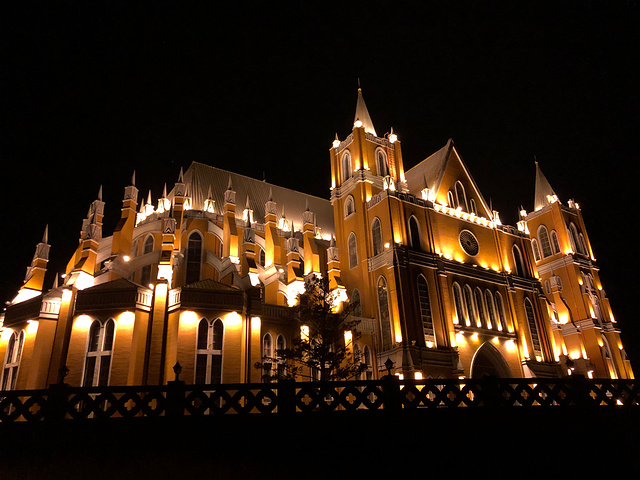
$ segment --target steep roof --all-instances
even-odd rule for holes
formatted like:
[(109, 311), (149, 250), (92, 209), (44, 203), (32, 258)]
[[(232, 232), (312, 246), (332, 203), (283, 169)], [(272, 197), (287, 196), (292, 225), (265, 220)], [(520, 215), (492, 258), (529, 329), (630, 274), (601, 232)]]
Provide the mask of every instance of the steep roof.
[(548, 196), (556, 196), (556, 195), (540, 168), (537, 161), (535, 162), (536, 168), (535, 193), (534, 196), (534, 212), (542, 208), (549, 203)]
[(366, 133), (370, 133), (377, 137), (376, 132), (367, 108), (363, 97), (361, 88), (358, 88), (358, 94), (355, 114), (354, 119), (354, 123), (359, 119), (362, 123)]
[(408, 187), (411, 194), (415, 195), (419, 195), (422, 190), (427, 187), (437, 191), (441, 181), (453, 143), (452, 139), (449, 139), (446, 145), (434, 153), (424, 160), (405, 172), (405, 179)]
[(183, 176), (188, 194), (191, 198), (195, 209), (202, 209), (210, 191), (215, 204), (215, 213), (221, 213), (224, 203), (224, 194), (231, 180), (232, 189), (236, 192), (236, 216), (241, 217), (248, 198), (250, 207), (253, 211), (254, 219), (259, 222), (263, 222), (265, 215), (265, 204), (271, 195), (272, 199), (277, 205), (278, 218), (283, 210), (288, 221), (294, 223), (296, 230), (301, 230), (303, 223), (302, 215), (307, 204), (316, 217), (316, 224), (321, 230), (321, 234), (334, 235), (333, 210), (329, 200), (324, 199), (218, 168), (197, 162), (193, 162)]

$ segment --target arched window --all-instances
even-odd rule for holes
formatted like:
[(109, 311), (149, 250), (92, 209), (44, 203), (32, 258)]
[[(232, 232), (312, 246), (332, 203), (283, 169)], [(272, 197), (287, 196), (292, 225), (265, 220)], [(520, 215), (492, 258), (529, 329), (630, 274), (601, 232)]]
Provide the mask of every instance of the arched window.
[(465, 322), (466, 326), (471, 326), (471, 320), (476, 317), (476, 311), (473, 300), (472, 288), (465, 284), (464, 289), (464, 295), (466, 314)]
[(212, 322), (203, 317), (198, 325), (196, 352), (195, 384), (213, 384), (220, 383), (222, 378), (221, 374), (224, 325), (220, 318)]
[(550, 233), (551, 245), (553, 253), (553, 254), (557, 254), (560, 253), (560, 248), (557, 234), (555, 230), (552, 230)]
[(532, 247), (534, 258), (536, 262), (539, 262), (541, 258), (540, 259), (540, 254), (537, 240), (535, 238), (531, 240), (532, 244)]
[(356, 237), (355, 233), (351, 232), (348, 239), (348, 246), (349, 268), (351, 269), (355, 268), (358, 264), (357, 244)]
[(272, 337), (270, 333), (266, 333), (263, 337), (262, 347), (263, 375), (263, 380), (271, 379), (270, 378), (272, 370), (273, 354), (273, 346)]
[(366, 380), (370, 380), (373, 379), (372, 358), (370, 349), (366, 344), (363, 350), (363, 356), (362, 360), (366, 367), (365, 374)]
[(542, 257), (545, 258), (553, 254), (552, 253), (551, 246), (547, 229), (544, 225), (541, 225), (538, 230), (538, 235), (540, 242), (542, 253)]
[(582, 247), (579, 240), (578, 236), (578, 232), (576, 227), (574, 223), (570, 223), (568, 229), (573, 251), (578, 253), (582, 253), (581, 251)]
[(409, 219), (409, 225), (410, 243), (411, 247), (417, 250), (421, 250), (420, 232), (418, 224), (416, 217), (412, 216)]
[(388, 163), (386, 153), (380, 148), (376, 150), (376, 164), (377, 172), (379, 176), (385, 176), (389, 175)]
[(283, 378), (286, 374), (286, 365), (285, 361), (282, 357), (282, 353), (286, 348), (286, 342), (285, 337), (281, 334), (279, 334), (276, 340), (276, 356), (278, 360), (277, 367), (278, 378)]
[(133, 242), (132, 246), (131, 257), (137, 257), (139, 252), (139, 240), (137, 240)]
[(353, 306), (353, 315), (358, 317), (362, 317), (362, 309), (361, 296), (359, 290), (356, 288), (354, 288), (352, 296), (351, 302)]
[(462, 292), (460, 286), (456, 283), (453, 284), (454, 303), (456, 314), (456, 316), (453, 323), (461, 325), (465, 324), (465, 320), (466, 316), (464, 309), (464, 305), (462, 296)]
[(476, 324), (478, 327), (485, 328), (487, 327), (486, 314), (483, 299), (482, 293), (479, 287), (476, 287), (474, 291), (476, 311), (477, 315), (476, 320)]
[(418, 275), (417, 282), (417, 290), (419, 307), (425, 341), (425, 345), (430, 348), (435, 346), (435, 338), (429, 298), (428, 285), (424, 275)]
[(378, 284), (378, 298), (380, 317), (382, 350), (389, 350), (392, 346), (392, 336), (389, 306), (387, 286), (386, 278), (380, 277)]
[(533, 305), (531, 301), (526, 297), (525, 302), (525, 310), (527, 322), (529, 329), (533, 349), (535, 358), (539, 361), (542, 361), (541, 339), (537, 324)]
[(344, 205), (344, 216), (347, 217), (354, 213), (355, 211), (355, 204), (353, 196), (349, 195), (346, 199)]
[(90, 326), (85, 363), (83, 382), (83, 386), (104, 386), (108, 385), (115, 330), (115, 323), (113, 319), (109, 319), (104, 324), (98, 320), (94, 320)]
[(494, 303), (493, 295), (489, 290), (485, 290), (484, 294), (485, 298), (485, 304), (487, 312), (487, 327), (491, 329), (498, 326), (496, 315), (496, 311)]
[(457, 204), (454, 194), (450, 189), (447, 194), (448, 204), (449, 207), (452, 208), (457, 208)]
[(455, 190), (457, 202), (457, 206), (462, 208), (464, 211), (469, 212), (466, 195), (464, 187), (460, 181), (457, 181), (455, 185)]
[(514, 259), (514, 268), (515, 272), (514, 273), (518, 276), (525, 277), (526, 270), (523, 261), (521, 253), (519, 248), (515, 243), (512, 248), (512, 252)]
[(475, 215), (477, 215), (477, 210), (476, 203), (474, 199), (470, 199), (469, 201), (469, 205), (471, 212), (469, 213), (473, 213)]
[(194, 232), (188, 237), (186, 260), (186, 278), (185, 283), (190, 284), (200, 280), (201, 265), (202, 257), (202, 237), (198, 232)]
[(4, 364), (2, 382), (2, 390), (14, 390), (16, 385), (21, 356), (24, 342), (25, 334), (24, 329), (19, 332), (13, 332), (10, 337), (7, 346), (7, 351)]
[(259, 251), (259, 265), (263, 266), (264, 267), (266, 259), (266, 255), (264, 249), (260, 248)]
[(579, 233), (579, 252), (585, 255), (587, 255), (588, 250), (584, 236), (582, 233)]
[(498, 325), (498, 330), (500, 331), (509, 330), (507, 324), (505, 309), (503, 300), (501, 294), (497, 291), (494, 297), (496, 306), (497, 316), (499, 322)]
[(154, 239), (152, 235), (150, 235), (146, 238), (143, 249), (143, 254), (147, 254), (152, 252), (154, 249)]
[(377, 217), (373, 220), (371, 229), (372, 233), (373, 251), (374, 256), (378, 255), (383, 252), (382, 234), (381, 223)]
[(350, 152), (347, 149), (343, 154), (341, 159), (342, 175), (342, 181), (344, 182), (353, 176), (353, 172)]

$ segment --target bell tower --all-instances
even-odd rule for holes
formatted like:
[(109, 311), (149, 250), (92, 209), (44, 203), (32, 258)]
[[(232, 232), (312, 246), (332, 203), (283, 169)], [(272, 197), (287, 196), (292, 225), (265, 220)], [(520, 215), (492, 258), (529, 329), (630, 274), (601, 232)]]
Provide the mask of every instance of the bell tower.
[(579, 204), (573, 200), (562, 203), (536, 162), (536, 174), (534, 204), (534, 212), (520, 211), (521, 221), (530, 235), (536, 269), (551, 310), (552, 326), (556, 349), (555, 355), (568, 374), (577, 373), (596, 378), (633, 378), (632, 368), (623, 348), (618, 328), (601, 281)]

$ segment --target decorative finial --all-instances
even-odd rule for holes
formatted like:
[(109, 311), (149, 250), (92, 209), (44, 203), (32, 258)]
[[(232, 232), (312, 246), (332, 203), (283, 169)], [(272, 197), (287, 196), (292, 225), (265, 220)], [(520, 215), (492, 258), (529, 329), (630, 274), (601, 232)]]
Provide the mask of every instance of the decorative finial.
[(45, 227), (44, 233), (42, 241), (42, 243), (47, 244), (48, 244), (48, 223)]
[(135, 175), (136, 173), (134, 169), (132, 176), (131, 183), (132, 186), (135, 186)]
[(103, 191), (103, 187), (101, 184), (99, 189), (98, 196), (98, 200), (101, 201), (102, 201)]

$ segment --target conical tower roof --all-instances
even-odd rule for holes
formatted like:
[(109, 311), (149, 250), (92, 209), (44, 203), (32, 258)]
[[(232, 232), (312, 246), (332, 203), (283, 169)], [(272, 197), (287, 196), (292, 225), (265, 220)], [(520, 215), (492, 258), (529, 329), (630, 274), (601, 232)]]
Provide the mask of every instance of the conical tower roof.
[(374, 136), (378, 136), (377, 135), (370, 116), (363, 97), (361, 88), (358, 88), (358, 94), (355, 114), (354, 119), (354, 123), (359, 120), (363, 124), (361, 125), (365, 128), (365, 132), (373, 134)]
[(550, 196), (557, 196), (544, 175), (541, 170), (537, 161), (535, 162), (536, 168), (535, 195), (534, 196), (534, 211), (539, 210), (549, 203), (548, 198)]

